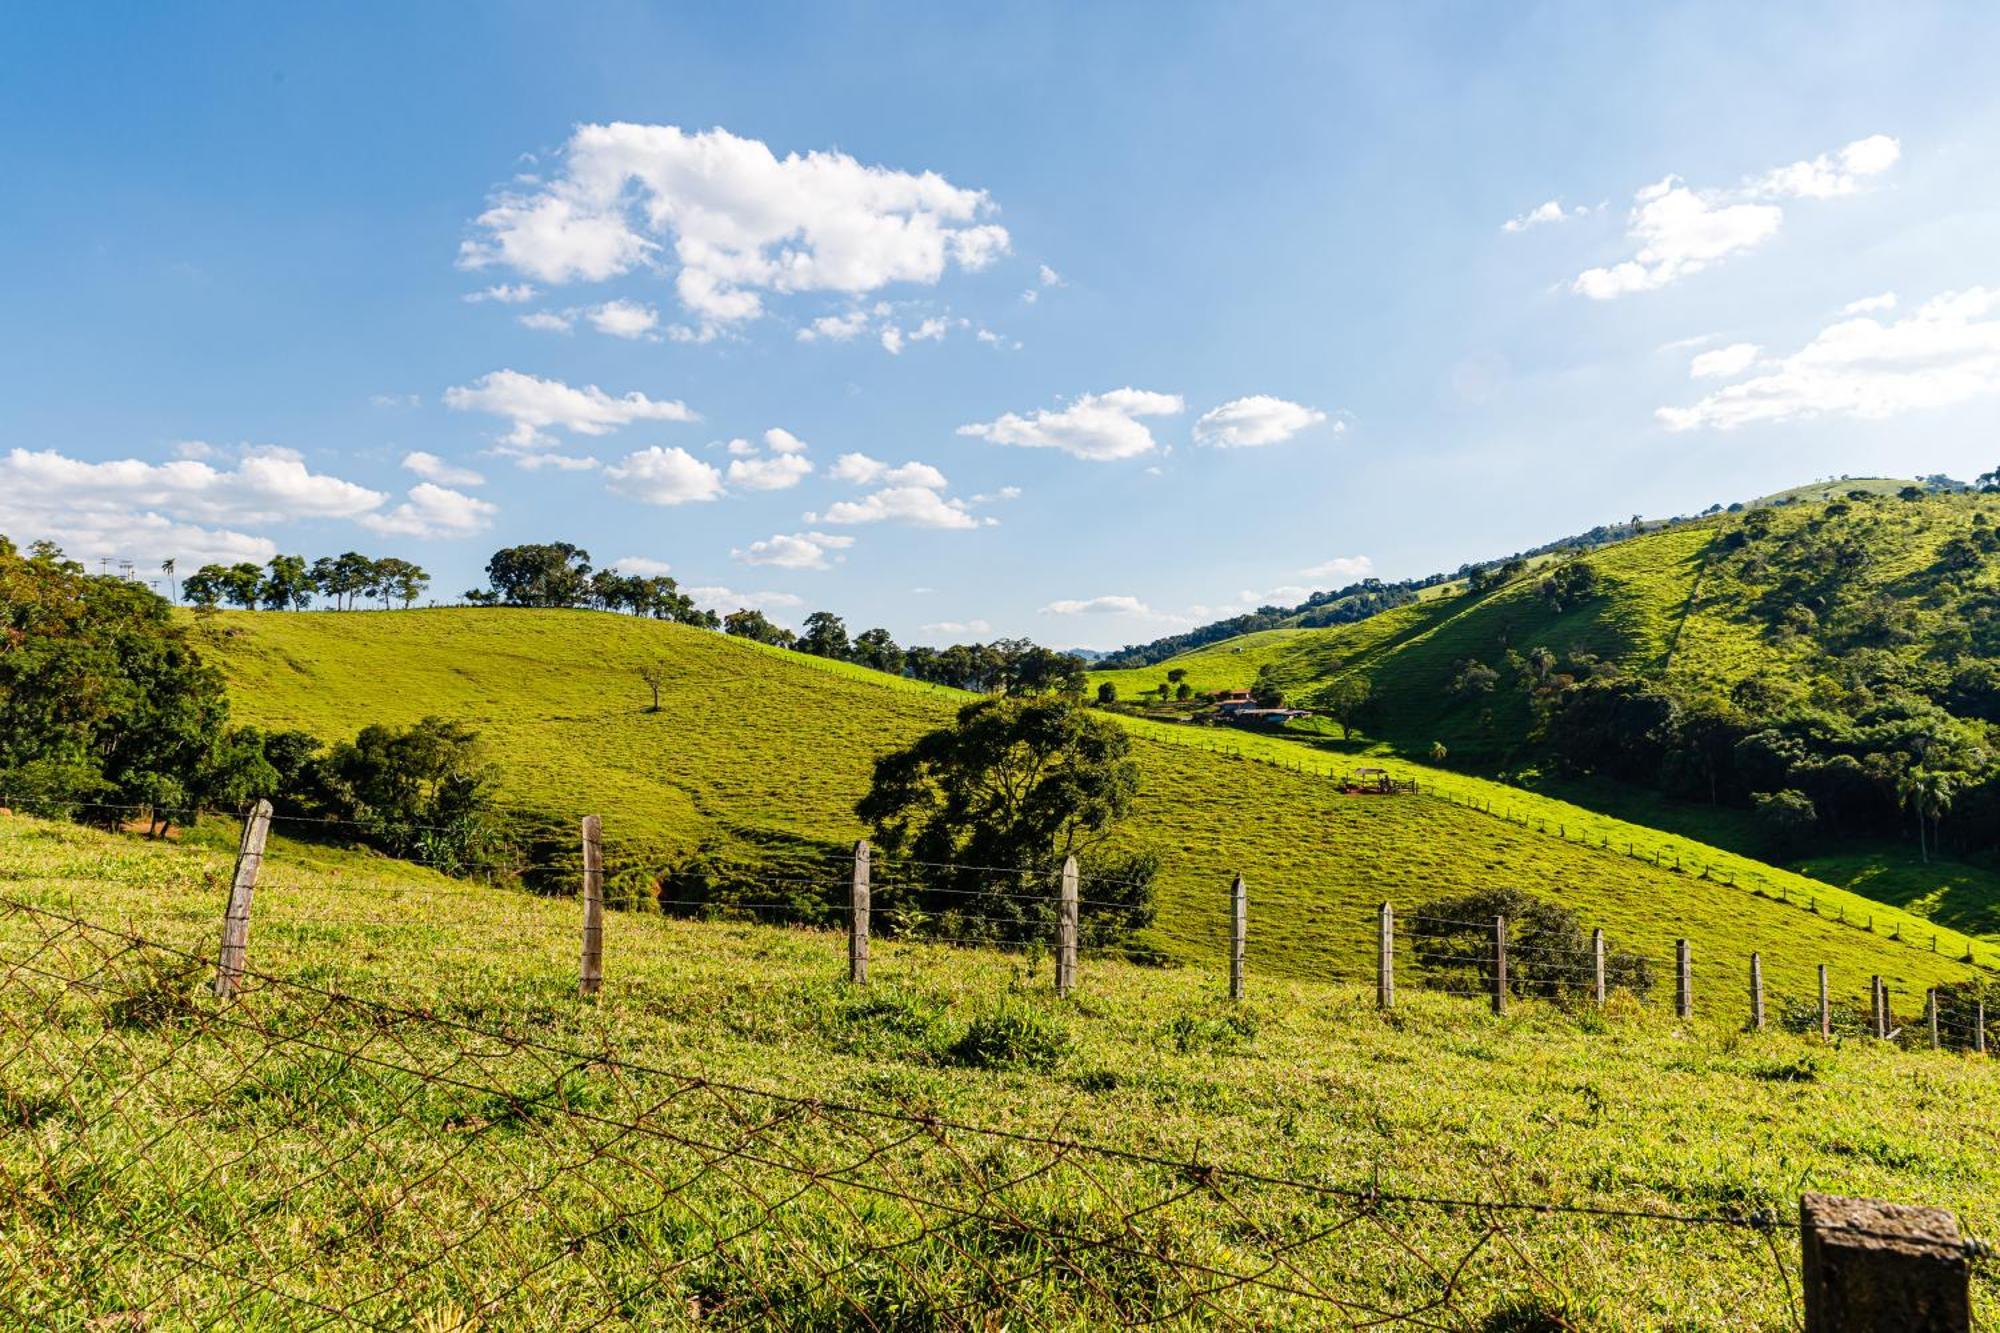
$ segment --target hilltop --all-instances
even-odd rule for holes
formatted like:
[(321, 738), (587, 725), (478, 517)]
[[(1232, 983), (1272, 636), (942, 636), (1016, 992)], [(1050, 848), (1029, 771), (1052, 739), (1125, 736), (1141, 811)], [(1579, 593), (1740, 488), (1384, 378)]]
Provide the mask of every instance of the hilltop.
[[(226, 674), (237, 719), (345, 740), (364, 722), (404, 724), (438, 713), (477, 727), (499, 771), (504, 802), (572, 824), (584, 812), (603, 816), (616, 863), (655, 874), (698, 854), (822, 867), (865, 832), (853, 812), (876, 756), (947, 720), (968, 695), (683, 626), (600, 612), (460, 609), (400, 612), (231, 613), (215, 617), (203, 648)], [(1797, 982), (1826, 960), (1845, 978), (1882, 972), (1916, 988), (1961, 976), (1967, 940), (1923, 920), (1709, 846), (1596, 816), (1573, 805), (1409, 763), (1418, 797), (1344, 798), (1327, 778), (1330, 761), (1274, 739), (1237, 755), (1212, 753), (1213, 733), (1133, 721), (1145, 785), (1121, 839), (1164, 854), (1159, 922), (1144, 942), (1176, 958), (1216, 958), (1226, 943), (1229, 877), (1242, 872), (1253, 886), (1252, 967), (1292, 976), (1361, 975), (1371, 968), (1374, 908), (1509, 883), (1556, 895), (1627, 946), (1664, 960), (1680, 935), (1718, 962), (1762, 948), (1770, 968)], [(651, 713), (640, 666), (665, 665), (661, 712)], [(1624, 853), (1631, 845), (1663, 851), (1661, 865)]]

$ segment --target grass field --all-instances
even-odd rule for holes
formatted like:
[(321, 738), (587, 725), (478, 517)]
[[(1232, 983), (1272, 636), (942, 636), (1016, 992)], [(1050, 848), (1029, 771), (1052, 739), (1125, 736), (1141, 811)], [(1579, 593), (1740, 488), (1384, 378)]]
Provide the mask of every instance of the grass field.
[[(1228, 1005), (1219, 968), (1142, 968), (1086, 957), (1077, 994), (1057, 1002), (1041, 958), (878, 941), (870, 989), (847, 988), (840, 936), (617, 913), (608, 925), (606, 990), (595, 1003), (575, 998), (576, 903), (452, 881), (372, 858), (278, 841), (257, 892), (247, 993), (225, 1008), (202, 993), (227, 877), (226, 826), (174, 846), (0, 816), (0, 1009), (10, 1056), (0, 1074), (7, 1223), (0, 1231), (0, 1307), (33, 1326), (290, 1328), (335, 1317), (406, 1328), (934, 1327), (986, 1310), (1026, 1327), (1085, 1328), (1141, 1316), (1178, 1326), (1318, 1327), (1443, 1301), (1442, 1275), (1466, 1264), (1432, 1322), (1472, 1328), (1771, 1329), (1791, 1326), (1797, 1237), (1714, 1225), (1354, 1201), (1317, 1190), (1789, 1218), (1801, 1186), (1953, 1207), (1973, 1235), (2000, 1231), (2000, 1067), (1965, 1055), (1742, 1031), (1734, 1006), (1703, 1000), (1692, 1023), (1619, 1000), (1601, 1012), (1522, 1001), (1502, 1020), (1472, 1001), (1405, 988), (1387, 1016), (1367, 988), (1252, 975), (1249, 1000)], [(1213, 1274), (1265, 1271), (1284, 1284), (1231, 1287), (1174, 1316)], [(1195, 1161), (1313, 1186), (1313, 1190), (1160, 1164)], [(1982, 1319), (2000, 1314), (2000, 1285), (1983, 1269), (1975, 1284)], [(48, 913), (106, 923), (151, 945), (71, 926)]]
[[(750, 856), (773, 837), (804, 840), (834, 853), (865, 832), (852, 815), (876, 755), (943, 721), (966, 696), (659, 622), (587, 612), (458, 611), (222, 615), (216, 646), (240, 719), (344, 738), (364, 719), (406, 723), (433, 712), (471, 722), (487, 739), (509, 802), (604, 816), (608, 839), (686, 850), (705, 843)], [(1664, 960), (1682, 935), (1717, 965), (1761, 951), (1773, 979), (1800, 986), (1825, 961), (1844, 987), (1879, 972), (1914, 990), (1961, 975), (1966, 940), (1944, 929), (1935, 955), (1922, 919), (1731, 854), (1473, 778), (1404, 763), (1430, 796), (1387, 800), (1341, 797), (1326, 779), (1352, 761), (1278, 739), (1134, 722), (1145, 787), (1121, 838), (1164, 855), (1160, 918), (1148, 941), (1181, 958), (1218, 958), (1226, 946), (1228, 883), (1239, 872), (1252, 883), (1251, 965), (1262, 973), (1306, 977), (1361, 974), (1372, 966), (1374, 909), (1497, 885), (1525, 886), (1560, 897), (1624, 945)], [(649, 714), (637, 666), (663, 659), (671, 670), (660, 714)], [(1665, 869), (1579, 840), (1663, 848)], [(1524, 817), (1526, 828), (1472, 809), (1481, 802)], [(1246, 758), (1209, 752), (1217, 742), (1240, 746)]]

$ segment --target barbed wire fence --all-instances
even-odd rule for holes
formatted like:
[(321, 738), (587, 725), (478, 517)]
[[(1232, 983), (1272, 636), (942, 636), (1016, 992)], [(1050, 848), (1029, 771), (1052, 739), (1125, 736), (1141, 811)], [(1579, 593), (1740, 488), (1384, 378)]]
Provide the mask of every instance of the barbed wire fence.
[[(844, 1104), (667, 1069), (253, 966), (247, 938), (271, 815), (265, 804), (246, 821), (216, 947), (171, 942), (0, 893), (0, 1119), (21, 1132), (0, 1137), (9, 1225), (0, 1239), (0, 1305), (31, 1326), (86, 1308), (92, 1318), (373, 1327), (825, 1326), (972, 1327), (1000, 1318), (1025, 1327), (1388, 1324), (1455, 1328), (1504, 1299), (1562, 1301), (1551, 1267), (1593, 1227), (1670, 1228), (1739, 1279), (1793, 1290), (1798, 1223), (1765, 1211), (1698, 1214), (1474, 1190), (1452, 1195), (1257, 1172), (1064, 1135), (957, 1123), (915, 1107)], [(1379, 914), (1378, 1004), (1393, 1007), (1397, 980), (1506, 1007), (1512, 999), (1604, 1003), (1614, 993), (1654, 1002), (1632, 969), (1670, 966), (1635, 954), (1609, 975), (1606, 949), (1508, 938), (1507, 924), (1393, 912)], [(805, 876), (808, 902), (846, 890), (851, 980), (866, 984), (873, 893), (938, 868), (987, 876), (970, 891), (1008, 904), (998, 920), (965, 913), (942, 939), (1053, 956), (1058, 991), (1079, 985), (1080, 919), (1090, 881), (1072, 861), (1056, 873), (876, 860), (862, 843), (840, 877)], [(1921, 1023), (1907, 1022), (1912, 994), (1876, 979), (1865, 1019), (1869, 1036), (1935, 1046), (1952, 1032), (1984, 1049), (1985, 1019), (1942, 1006), (1932, 991)], [(602, 870), (586, 828), (578, 986), (602, 975)], [(1231, 995), (1242, 996), (1249, 896), (1240, 879), (1230, 887)], [(776, 895), (725, 909), (784, 922), (798, 898)], [(1963, 1273), (1976, 1253), (1952, 1236), (1933, 1245), (1938, 1263)], [(1684, 944), (1673, 961), (1678, 1012), (1692, 1013), (1691, 971)]]

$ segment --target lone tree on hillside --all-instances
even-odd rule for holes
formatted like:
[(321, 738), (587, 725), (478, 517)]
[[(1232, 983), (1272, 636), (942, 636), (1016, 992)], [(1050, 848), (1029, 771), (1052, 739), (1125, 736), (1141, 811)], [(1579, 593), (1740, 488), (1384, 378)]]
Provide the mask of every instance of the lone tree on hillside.
[(590, 597), (591, 553), (568, 542), (526, 544), (495, 551), (485, 567), (494, 596), (507, 605), (534, 607), (572, 607), (581, 605)]
[(845, 624), (841, 617), (826, 611), (816, 611), (808, 616), (804, 623), (804, 631), (799, 637), (796, 645), (799, 651), (812, 655), (838, 660), (846, 660), (850, 652), (850, 645)]
[(1354, 674), (1337, 678), (1317, 695), (1316, 704), (1341, 726), (1343, 739), (1349, 739), (1371, 699), (1371, 686), (1366, 678)]
[(1107, 837), (1131, 808), (1141, 780), (1127, 731), (1091, 713), (1075, 696), (1047, 695), (1030, 698), (991, 698), (965, 705), (952, 724), (924, 734), (908, 747), (877, 759), (869, 792), (855, 807), (893, 863), (908, 858), (879, 900), (889, 920), (940, 920), (953, 935), (1015, 940), (1050, 939), (1055, 919), (1052, 885), (1065, 857), (1078, 856), (1089, 881), (1081, 910), (1082, 938), (1102, 943), (1151, 924), (1158, 858), (1147, 852), (1115, 854), (1104, 849)]
[(638, 672), (641, 679), (651, 690), (651, 704), (648, 711), (654, 713), (661, 711), (660, 702), (660, 691), (666, 679), (666, 669), (664, 661), (658, 660), (639, 667)]
[[(1410, 919), (1410, 935), (1423, 972), (1439, 984), (1490, 990), (1494, 982), (1493, 927), (1496, 917), (1507, 918), (1508, 988), (1510, 994), (1557, 1000), (1578, 999), (1588, 994), (1592, 981), (1590, 937), (1569, 908), (1518, 889), (1493, 889), (1430, 900)], [(1652, 965), (1643, 956), (1616, 949), (1606, 940), (1606, 988), (1623, 989), (1642, 999), (1653, 987)]]

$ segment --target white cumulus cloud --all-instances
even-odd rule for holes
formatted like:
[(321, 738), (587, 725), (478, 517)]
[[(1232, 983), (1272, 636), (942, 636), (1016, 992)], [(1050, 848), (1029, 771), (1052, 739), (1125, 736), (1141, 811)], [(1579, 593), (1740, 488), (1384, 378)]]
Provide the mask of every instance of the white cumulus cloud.
[(409, 490), (407, 500), (388, 511), (365, 515), (358, 520), (362, 526), (379, 533), (429, 539), (463, 537), (473, 535), (487, 528), (498, 509), (493, 503), (429, 482), (421, 482)]
[(730, 485), (752, 490), (772, 491), (786, 489), (795, 486), (813, 471), (813, 464), (803, 456), (795, 454), (781, 454), (766, 458), (737, 458), (730, 462), (727, 472), (727, 479)]
[(508, 304), (524, 303), (534, 298), (538, 292), (532, 284), (500, 284), (466, 294), (463, 299), (470, 303), (490, 301)]
[(523, 314), (517, 318), (521, 326), (536, 331), (567, 334), (573, 331), (573, 318), (567, 314), (549, 311), (536, 311)]
[(838, 150), (776, 155), (765, 143), (717, 129), (691, 133), (669, 125), (616, 123), (579, 125), (562, 151), (559, 167), (529, 190), (502, 191), (476, 221), (476, 234), (461, 246), (460, 264), (468, 268), (505, 267), (546, 283), (604, 280), (645, 264), (675, 264), (678, 300), (706, 330), (736, 325), (762, 314), (764, 293), (831, 291), (859, 295), (899, 282), (936, 284), (949, 266), (980, 270), (1009, 249), (1006, 229), (987, 220), (994, 207), (984, 191), (957, 186), (933, 171), (914, 173), (861, 162)]
[(908, 485), (886, 487), (854, 501), (840, 500), (828, 508), (815, 520), (838, 526), (890, 522), (935, 529), (971, 529), (982, 525), (962, 500), (945, 496), (927, 486)]
[(1025, 417), (1010, 412), (991, 422), (959, 426), (957, 433), (1005, 445), (1055, 448), (1079, 458), (1102, 461), (1140, 456), (1157, 449), (1157, 441), (1139, 418), (1178, 415), (1185, 409), (1181, 396), (1145, 391), (1128, 387), (1101, 394), (1084, 394), (1062, 409), (1040, 409)]
[(1573, 216), (1582, 216), (1589, 211), (1581, 206), (1567, 212), (1559, 199), (1551, 199), (1501, 224), (1502, 230), (1509, 233), (1518, 233), (1538, 226), (1562, 223)]
[(599, 437), (638, 421), (690, 422), (700, 417), (679, 400), (655, 400), (635, 391), (616, 398), (593, 384), (575, 388), (559, 380), (505, 369), (485, 374), (471, 385), (446, 389), (444, 402), (454, 410), (482, 412), (510, 420), (513, 428), (501, 440), (510, 452), (523, 452), (556, 443), (547, 431), (556, 428), (576, 436)]
[(1891, 310), (1896, 307), (1898, 300), (1896, 292), (1890, 291), (1873, 296), (1859, 299), (1849, 303), (1842, 308), (1841, 314), (1854, 315)]
[(1628, 237), (1638, 245), (1633, 257), (1610, 266), (1587, 269), (1573, 281), (1572, 290), (1591, 299), (1610, 299), (1630, 293), (1657, 289), (1703, 270), (1720, 261), (1764, 244), (1779, 232), (1785, 212), (1777, 201), (1798, 198), (1828, 198), (1857, 192), (1862, 178), (1884, 172), (1900, 158), (1900, 145), (1890, 136), (1876, 135), (1851, 143), (1836, 153), (1769, 171), (1732, 190), (1695, 190), (1673, 174), (1638, 191), (1628, 223)]
[(1343, 585), (1368, 578), (1373, 572), (1372, 558), (1364, 555), (1338, 557), (1298, 570), (1299, 575), (1306, 578), (1327, 580), (1336, 585)]
[(626, 555), (613, 560), (611, 567), (621, 573), (629, 576), (652, 577), (664, 576), (671, 573), (672, 566), (667, 562), (647, 557)]
[(776, 454), (796, 454), (805, 452), (808, 446), (805, 442), (783, 428), (773, 427), (764, 432), (763, 439), (766, 447)]
[[(1193, 437), (1196, 443), (1222, 448), (1259, 446), (1286, 442), (1304, 430), (1325, 421), (1327, 415), (1319, 410), (1269, 395), (1252, 395), (1227, 402), (1202, 415), (1193, 426)], [(1337, 422), (1336, 431), (1345, 424)]]
[(646, 503), (665, 506), (714, 500), (723, 493), (723, 476), (714, 466), (696, 458), (681, 448), (653, 446), (632, 453), (605, 470), (608, 488), (618, 493)]
[(796, 595), (778, 591), (736, 591), (724, 586), (708, 585), (687, 588), (683, 590), (699, 607), (725, 613), (739, 609), (751, 609), (769, 611), (791, 609), (803, 606), (803, 599)]
[(1737, 343), (1701, 353), (1691, 359), (1689, 371), (1691, 378), (1731, 378), (1739, 374), (1755, 362), (1762, 349), (1757, 344)]
[(1825, 415), (1880, 419), (1914, 411), (1948, 406), (2000, 391), (2000, 288), (1977, 287), (1939, 295), (1908, 316), (1888, 323), (1865, 316), (1843, 319), (1821, 330), (1809, 343), (1757, 376), (1718, 389), (1689, 407), (1660, 407), (1655, 416), (1668, 430), (1731, 429), (1755, 423), (1804, 419)]
[(828, 552), (851, 547), (854, 539), (847, 536), (816, 532), (781, 534), (750, 543), (749, 547), (732, 550), (732, 557), (748, 565), (763, 565), (794, 569), (829, 569)]
[(432, 453), (421, 451), (409, 451), (402, 459), (401, 466), (425, 480), (448, 486), (476, 486), (484, 484), (485, 478), (476, 471), (453, 464)]
[(857, 451), (839, 456), (829, 473), (834, 479), (858, 485), (871, 485), (880, 482), (892, 485), (922, 487), (941, 490), (948, 488), (948, 481), (942, 472), (930, 464), (914, 460), (895, 467)]
[(659, 316), (652, 307), (639, 302), (621, 299), (605, 302), (590, 309), (586, 316), (600, 333), (627, 339), (641, 339), (655, 336), (655, 331), (659, 323)]

